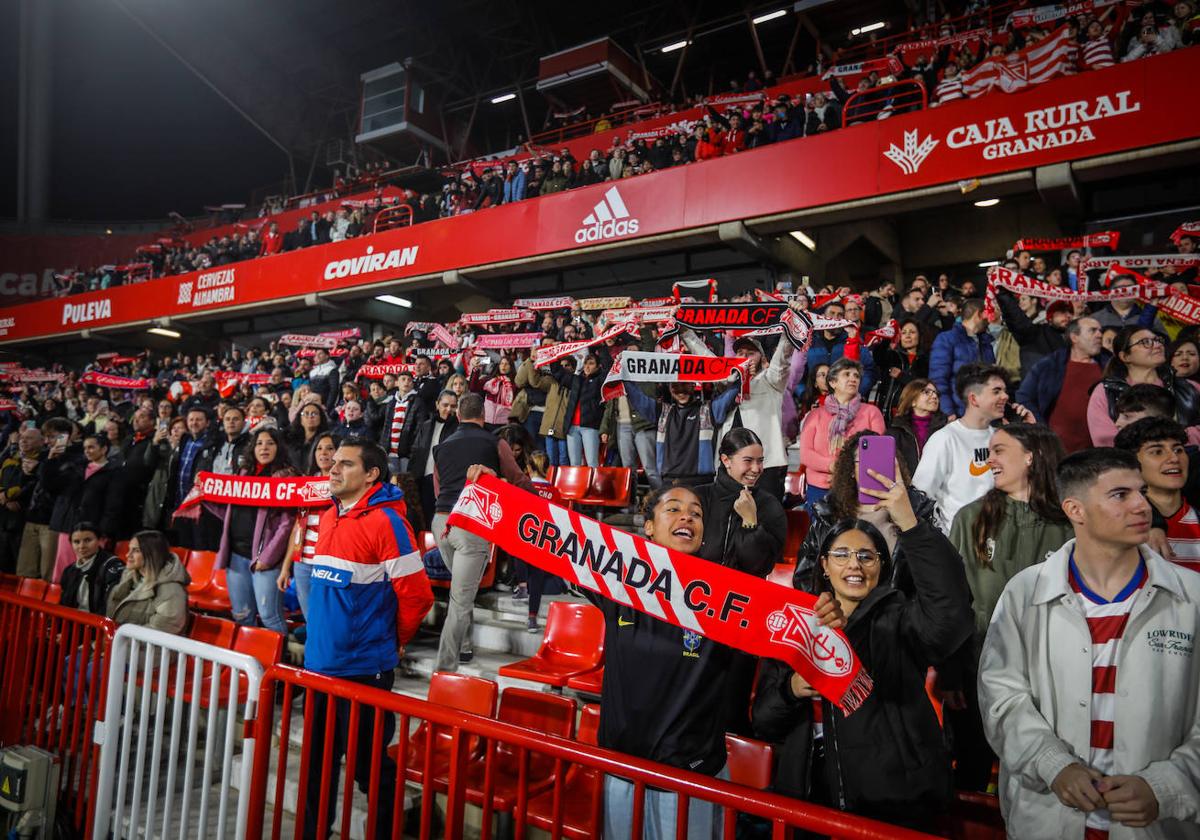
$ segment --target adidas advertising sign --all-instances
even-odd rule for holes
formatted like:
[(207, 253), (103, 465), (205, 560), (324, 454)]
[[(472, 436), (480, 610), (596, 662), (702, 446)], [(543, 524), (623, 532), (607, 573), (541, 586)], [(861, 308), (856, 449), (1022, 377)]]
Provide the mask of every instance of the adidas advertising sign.
[(639, 228), (639, 222), (637, 218), (632, 219), (616, 185), (605, 192), (603, 198), (594, 207), (593, 211), (584, 218), (581, 226), (575, 233), (575, 241), (580, 244), (594, 242), (637, 233)]

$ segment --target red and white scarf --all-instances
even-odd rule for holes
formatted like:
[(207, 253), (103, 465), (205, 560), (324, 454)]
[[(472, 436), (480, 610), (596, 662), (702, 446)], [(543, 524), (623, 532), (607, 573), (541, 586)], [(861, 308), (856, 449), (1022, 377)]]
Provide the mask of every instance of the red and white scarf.
[(1151, 255), (1135, 255), (1082, 258), (1078, 270), (1085, 273), (1102, 268), (1107, 269), (1107, 274), (1111, 274), (1114, 268), (1121, 269), (1136, 267), (1144, 271), (1156, 271), (1168, 268), (1183, 270), (1200, 265), (1200, 254), (1155, 254)]
[(564, 342), (540, 348), (535, 352), (534, 361), (535, 367), (542, 367), (567, 357), (587, 348), (601, 343), (624, 333), (637, 335), (639, 331), (637, 325), (632, 323), (619, 323), (592, 338), (571, 342)]
[(293, 334), (284, 334), (276, 342), (281, 345), (309, 348), (321, 348), (331, 350), (336, 347), (338, 342), (334, 338), (317, 335)]
[(449, 330), (443, 324), (435, 324), (429, 333), (430, 338), (448, 348), (455, 350), (461, 349), (459, 339), (449, 332)]
[(383, 363), (379, 364), (365, 364), (360, 367), (356, 374), (356, 378), (377, 379), (382, 379), (386, 374), (398, 375), (403, 372), (407, 372), (415, 376), (415, 366), (401, 363)]
[(715, 279), (710, 278), (705, 280), (685, 281), (678, 281), (673, 284), (672, 291), (676, 304), (683, 301), (683, 290), (703, 292), (706, 300), (711, 303), (717, 301), (717, 283)]
[(704, 560), (678, 552), (568, 510), (492, 476), (484, 476), (463, 490), (447, 522), (485, 539), (536, 567), (653, 617), (744, 652), (785, 662), (848, 715), (860, 707), (872, 691), (872, 682), (843, 633), (819, 626), (814, 613), (816, 597)]
[(1109, 302), (1130, 301), (1151, 302), (1162, 312), (1184, 324), (1200, 324), (1200, 299), (1179, 292), (1162, 283), (1150, 279), (1130, 269), (1125, 269), (1120, 273), (1134, 278), (1138, 284), (1134, 286), (1085, 292), (1075, 292), (1066, 287), (1057, 287), (998, 266), (988, 269), (988, 286), (985, 298), (985, 311), (990, 319), (996, 315), (995, 289), (999, 288), (1041, 299), (1090, 302)]
[(1200, 238), (1200, 221), (1194, 222), (1187, 222), (1180, 225), (1170, 236), (1170, 241), (1177, 246), (1182, 238), (1186, 236), (1194, 238)]
[(530, 322), (534, 321), (536, 317), (531, 310), (511, 308), (509, 309), (492, 309), (482, 313), (464, 313), (460, 318), (460, 324), (465, 325), (488, 325)]
[(260, 507), (298, 508), (303, 507), (325, 507), (333, 501), (329, 494), (329, 478), (318, 476), (296, 477), (241, 476), (217, 474), (203, 471), (198, 474), (194, 487), (179, 505), (179, 510), (185, 510), (206, 501), (219, 504), (246, 505)]
[(135, 378), (102, 373), (94, 371), (90, 371), (83, 374), (79, 379), (79, 383), (85, 385), (93, 385), (101, 387), (131, 390), (149, 390), (155, 386), (154, 380), (142, 378)]
[(567, 296), (558, 296), (554, 297), (534, 298), (519, 298), (513, 301), (513, 306), (517, 308), (531, 309), (537, 311), (545, 310), (568, 309), (572, 308), (575, 302), (574, 298)]
[(534, 333), (509, 333), (487, 334), (480, 335), (472, 346), (481, 350), (496, 350), (527, 349), (539, 344), (544, 335), (541, 331)]
[(748, 375), (749, 359), (738, 357), (722, 357), (627, 350), (616, 358), (602, 388), (602, 399), (608, 400), (625, 395), (625, 382), (650, 383), (690, 383), (699, 384), (723, 382), (735, 375), (740, 379), (740, 391), (743, 398), (749, 394), (750, 379)]
[(1119, 245), (1120, 231), (1106, 231), (1092, 233), (1076, 237), (1045, 238), (1041, 237), (1024, 237), (1016, 241), (1012, 247), (1013, 255), (1023, 250), (1034, 251), (1050, 251), (1104, 247), (1116, 249)]
[(338, 341), (361, 338), (361, 329), (357, 327), (337, 331), (323, 332), (318, 334), (319, 337), (328, 338)]

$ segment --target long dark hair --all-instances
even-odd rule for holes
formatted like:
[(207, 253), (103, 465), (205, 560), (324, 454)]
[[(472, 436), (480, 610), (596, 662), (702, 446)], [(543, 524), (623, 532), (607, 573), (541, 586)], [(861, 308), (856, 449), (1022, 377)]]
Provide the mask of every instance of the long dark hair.
[[(847, 440), (835, 459), (831, 473), (831, 481), (829, 493), (826, 497), (826, 503), (830, 508), (833, 518), (837, 520), (844, 520), (857, 518), (859, 510), (857, 472), (855, 457), (860, 439), (877, 435), (872, 431), (863, 431), (857, 433)], [(910, 477), (904, 459), (900, 458), (900, 478), (907, 488), (910, 483)]]
[(320, 432), (316, 435), (308, 448), (305, 463), (307, 470), (306, 474), (315, 476), (321, 474), (315, 460), (316, 450), (322, 440), (327, 438), (332, 439), (335, 450), (340, 444), (340, 437), (331, 431)]
[(175, 558), (170, 549), (170, 545), (163, 533), (153, 530), (144, 530), (133, 535), (132, 539), (136, 540), (143, 559), (143, 565), (140, 573), (143, 578), (152, 582), (156, 580), (167, 565)]
[(828, 393), (829, 388), (828, 381), (828, 372), (829, 364), (825, 363), (820, 363), (810, 367), (805, 379), (805, 390), (802, 398), (800, 412), (803, 415), (812, 409), (821, 395), (816, 386), (816, 380), (820, 367), (826, 367), (826, 388)]
[(277, 428), (270, 426), (260, 426), (253, 431), (241, 450), (240, 461), (241, 474), (252, 475), (257, 473), (259, 467), (255, 455), (256, 442), (261, 435), (268, 435), (276, 445), (276, 452), (274, 460), (264, 468), (263, 473), (270, 476), (276, 476), (295, 473), (284, 437)]
[(725, 456), (732, 457), (735, 453), (748, 446), (757, 445), (761, 446), (762, 442), (758, 435), (750, 429), (745, 427), (739, 427), (732, 430), (722, 438), (719, 448), (719, 456)]
[[(1056, 473), (1059, 461), (1066, 455), (1060, 439), (1050, 428), (1040, 424), (1012, 423), (998, 429), (1013, 437), (1033, 458), (1027, 471), (1030, 488), (1029, 505), (1036, 515), (1047, 522), (1062, 523), (1067, 519), (1061, 508), (1056, 487)], [(994, 487), (984, 495), (978, 517), (972, 527), (972, 543), (979, 566), (990, 569), (991, 563), (987, 543), (999, 530), (1005, 518), (1007, 507), (1007, 493)]]
[(286, 436), (289, 441), (298, 446), (305, 444), (306, 440), (306, 434), (301, 422), (301, 414), (310, 407), (314, 407), (318, 410), (320, 417), (320, 425), (316, 431), (318, 435), (330, 429), (329, 417), (322, 403), (314, 400), (305, 403), (297, 412), (287, 429)]
[(905, 353), (900, 344), (900, 333), (906, 325), (912, 324), (918, 330), (918, 344), (915, 351), (918, 356), (929, 355), (934, 337), (928, 328), (918, 320), (910, 316), (903, 319), (897, 323), (896, 334), (891, 347), (898, 353)]
[[(1153, 328), (1135, 325), (1128, 325), (1121, 328), (1113, 339), (1112, 348), (1112, 355), (1103, 372), (1103, 376), (1108, 379), (1128, 380), (1128, 368), (1125, 362), (1120, 358), (1122, 353), (1128, 352), (1134, 335), (1143, 331), (1155, 336), (1162, 337)], [(1160, 379), (1169, 387), (1169, 383), (1173, 381), (1174, 375), (1170, 363), (1170, 356), (1166, 355), (1163, 365), (1156, 369)]]
[(880, 582), (890, 581), (892, 577), (892, 559), (886, 540), (880, 531), (870, 522), (855, 518), (847, 518), (838, 520), (825, 536), (820, 545), (817, 562), (813, 565), (811, 591), (817, 594), (827, 591), (832, 591), (832, 586), (819, 560), (826, 555), (837, 538), (850, 531), (856, 530), (865, 534), (871, 541), (880, 557), (880, 570), (878, 578)]

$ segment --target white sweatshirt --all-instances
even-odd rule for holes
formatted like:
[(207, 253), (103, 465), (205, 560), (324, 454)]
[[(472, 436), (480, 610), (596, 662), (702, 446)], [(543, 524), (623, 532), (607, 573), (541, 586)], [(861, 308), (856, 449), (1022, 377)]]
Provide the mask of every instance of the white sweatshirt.
[(931, 435), (924, 448), (917, 469), (912, 478), (912, 484), (936, 502), (939, 526), (948, 536), (954, 517), (958, 511), (983, 495), (994, 486), (994, 478), (987, 464), (991, 438), (995, 430), (990, 426), (981, 430), (970, 429), (957, 419)]

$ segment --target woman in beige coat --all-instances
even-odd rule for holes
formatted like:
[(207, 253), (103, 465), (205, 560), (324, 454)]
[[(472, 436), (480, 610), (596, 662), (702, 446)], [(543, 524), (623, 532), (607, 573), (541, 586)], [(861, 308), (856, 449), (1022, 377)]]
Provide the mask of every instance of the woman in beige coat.
[(189, 621), (187, 598), (187, 587), (190, 579), (183, 565), (171, 551), (165, 537), (158, 531), (141, 531), (131, 539), (124, 574), (109, 594), (107, 616), (120, 624), (134, 624), (174, 634), (181, 634), (187, 629)]

